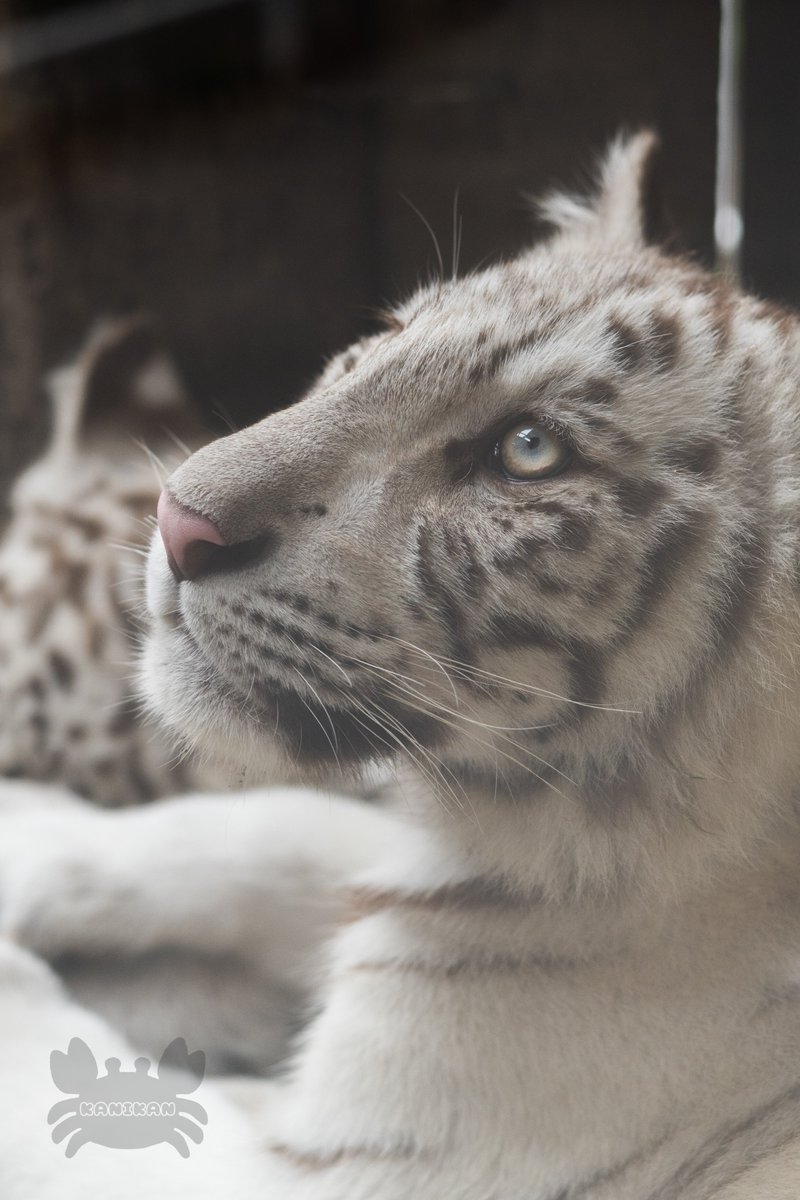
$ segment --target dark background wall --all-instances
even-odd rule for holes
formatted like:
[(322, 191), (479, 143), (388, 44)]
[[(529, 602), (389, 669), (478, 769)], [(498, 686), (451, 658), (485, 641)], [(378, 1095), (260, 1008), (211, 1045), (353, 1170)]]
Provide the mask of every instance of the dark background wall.
[[(661, 188), (667, 224), (677, 243), (710, 262), (711, 247), (718, 25), (717, 0), (388, 0), (265, 0), (228, 6), (0, 75), (0, 479), (8, 477), (39, 445), (47, 419), (39, 383), (42, 372), (71, 354), (96, 316), (145, 308), (159, 317), (191, 387), (209, 412), (221, 409), (240, 425), (296, 398), (326, 355), (371, 327), (371, 309), (412, 288), (436, 262), (430, 236), (403, 196), (423, 213), (439, 237), (449, 270), (456, 194), (462, 230), (461, 268), (513, 251), (534, 235), (523, 193), (584, 182), (593, 155), (621, 125), (653, 124), (662, 134)], [(746, 40), (746, 278), (759, 291), (791, 302), (800, 296), (800, 248), (794, 231), (800, 193), (799, 6), (792, 0), (750, 0)], [(0, 31), (38, 30), (29, 22), (74, 12), (77, 6), (52, 0), (0, 0)]]

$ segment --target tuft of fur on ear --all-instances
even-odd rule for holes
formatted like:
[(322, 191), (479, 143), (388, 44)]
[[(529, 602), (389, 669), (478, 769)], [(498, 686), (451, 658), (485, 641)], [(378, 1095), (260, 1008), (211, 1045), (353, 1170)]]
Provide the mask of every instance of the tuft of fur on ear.
[(644, 223), (644, 196), (649, 166), (658, 144), (657, 135), (648, 129), (632, 135), (619, 135), (613, 140), (600, 165), (597, 189), (592, 196), (583, 197), (554, 192), (535, 202), (536, 211), (545, 222), (556, 227), (560, 234), (571, 241), (599, 241), (634, 247), (645, 244)]

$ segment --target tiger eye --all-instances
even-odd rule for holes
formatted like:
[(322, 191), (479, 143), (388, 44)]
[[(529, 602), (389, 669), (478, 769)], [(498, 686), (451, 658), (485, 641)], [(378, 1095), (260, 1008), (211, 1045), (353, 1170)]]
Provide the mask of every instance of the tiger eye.
[(542, 479), (554, 475), (564, 467), (569, 458), (569, 450), (550, 430), (531, 421), (523, 421), (508, 430), (493, 448), (492, 457), (494, 465), (509, 478), (522, 481)]

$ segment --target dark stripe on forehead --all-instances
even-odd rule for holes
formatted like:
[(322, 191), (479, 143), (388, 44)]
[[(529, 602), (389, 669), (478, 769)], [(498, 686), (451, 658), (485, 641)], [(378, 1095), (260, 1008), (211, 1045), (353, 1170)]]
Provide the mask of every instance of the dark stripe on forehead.
[(583, 416), (583, 423), (591, 429), (602, 436), (613, 440), (617, 451), (631, 457), (641, 455), (642, 451), (641, 445), (632, 436), (622, 429), (606, 416), (599, 413), (590, 413)]
[(748, 365), (746, 358), (741, 364), (737, 364), (738, 381), (717, 397), (715, 406), (727, 434), (734, 440), (739, 440), (742, 432), (743, 387), (740, 378), (747, 373)]
[(661, 374), (674, 368), (679, 359), (681, 340), (681, 323), (676, 315), (658, 311), (651, 315), (645, 329), (641, 333), (626, 320), (616, 317), (610, 318), (607, 328), (614, 360), (624, 372), (631, 372), (648, 365)]
[(603, 408), (612, 406), (619, 397), (616, 389), (610, 381), (597, 377), (588, 378), (583, 386), (570, 392), (568, 399)]
[[(596, 301), (595, 293), (589, 292), (571, 304), (560, 303), (543, 306), (538, 316), (524, 331), (493, 346), (489, 344), (490, 339), (483, 331), (476, 336), (474, 345), (477, 352), (468, 372), (468, 381), (472, 384), (494, 377), (506, 363), (550, 337), (569, 330), (571, 323), (592, 309)], [(526, 272), (520, 281), (526, 290), (531, 285)]]
[(798, 321), (796, 314), (772, 301), (761, 300), (757, 304), (754, 313), (756, 319), (769, 321), (775, 325), (782, 336), (789, 336), (797, 331)]
[[(466, 375), (470, 384), (476, 384), (497, 374), (505, 364), (546, 339), (568, 331), (576, 319), (591, 311), (596, 302), (596, 295), (591, 291), (570, 305), (556, 304), (541, 311), (537, 319), (521, 333), (492, 346), (485, 330), (477, 335), (474, 342), (474, 356)], [(612, 342), (612, 352), (618, 365), (626, 372), (634, 370), (642, 365), (648, 353), (652, 353), (658, 369), (666, 369), (677, 354), (680, 328), (676, 318), (659, 313), (654, 317), (652, 329), (645, 335), (641, 334), (625, 318), (613, 316), (608, 320), (607, 333)], [(632, 288), (647, 289), (653, 287), (654, 277), (645, 279), (636, 277), (631, 284)], [(648, 345), (648, 340), (660, 335), (665, 345), (661, 354)], [(599, 394), (596, 402), (607, 403)]]
[(49, 659), (50, 668), (57, 686), (65, 690), (69, 690), (74, 682), (75, 672), (75, 668), (69, 659), (59, 651), (54, 649), (50, 652)]
[(651, 353), (655, 369), (660, 372), (667, 372), (674, 368), (679, 358), (681, 337), (681, 328), (679, 320), (676, 316), (664, 313), (656, 313), (651, 322)]
[(711, 293), (710, 300), (709, 316), (711, 331), (713, 335), (717, 354), (726, 353), (731, 337), (733, 322), (737, 308), (737, 299), (728, 292), (718, 288)]
[(611, 317), (608, 323), (607, 332), (610, 339), (613, 357), (619, 367), (626, 372), (633, 371), (640, 366), (644, 358), (645, 346), (637, 331), (628, 323), (621, 318)]
[(538, 339), (537, 331), (527, 331), (513, 339), (507, 340), (483, 353), (478, 360), (471, 365), (468, 372), (468, 382), (473, 385), (485, 379), (490, 378), (497, 374), (504, 364), (535, 344)]

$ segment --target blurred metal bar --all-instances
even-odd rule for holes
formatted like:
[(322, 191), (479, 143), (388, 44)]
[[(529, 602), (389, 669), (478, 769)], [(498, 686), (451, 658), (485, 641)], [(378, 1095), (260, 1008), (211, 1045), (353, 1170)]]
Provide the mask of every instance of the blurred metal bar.
[(5, 74), (49, 60), (87, 49), (205, 12), (246, 2), (246, 0), (101, 0), (95, 3), (75, 5), (72, 9), (36, 18), (11, 22), (0, 33), (0, 74)]
[(742, 168), (743, 148), (742, 125), (742, 57), (744, 22), (744, 0), (721, 0), (720, 44), (719, 59), (717, 145), (714, 233), (718, 270), (733, 280), (739, 280), (741, 250), (744, 231), (742, 203)]

